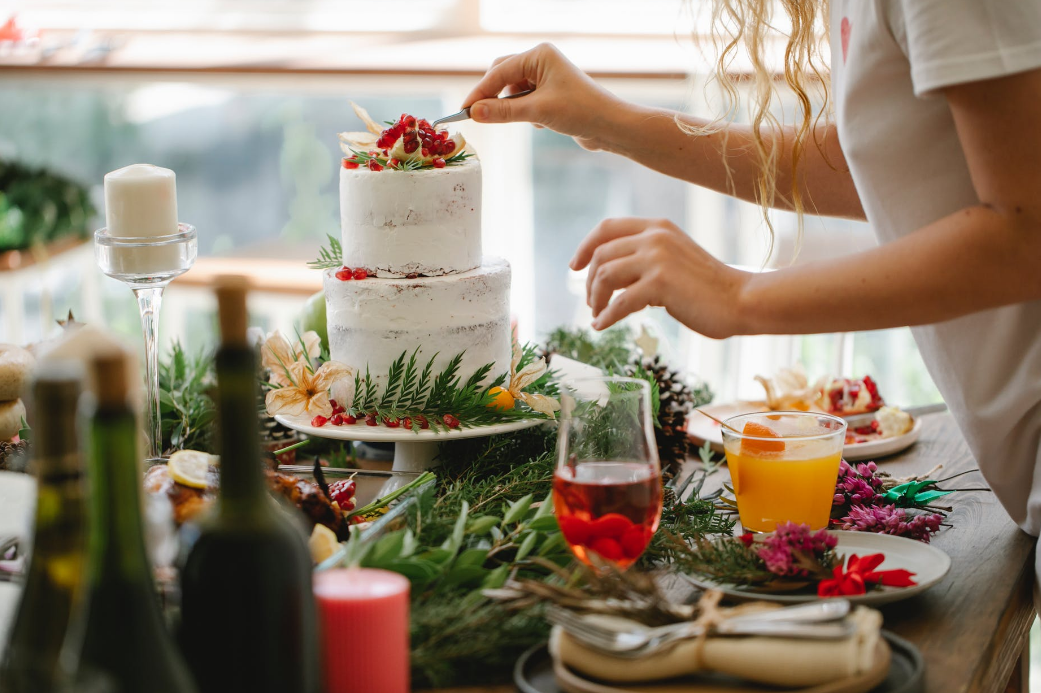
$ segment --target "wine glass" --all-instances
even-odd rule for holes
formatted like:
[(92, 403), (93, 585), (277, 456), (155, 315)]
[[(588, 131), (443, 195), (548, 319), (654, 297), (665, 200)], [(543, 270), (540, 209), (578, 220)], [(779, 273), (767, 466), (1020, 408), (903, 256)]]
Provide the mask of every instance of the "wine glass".
[(622, 571), (635, 563), (645, 550), (658, 526), (662, 510), (661, 472), (652, 419), (651, 392), (647, 381), (633, 378), (604, 376), (570, 380), (562, 385), (560, 426), (558, 436), (558, 461), (553, 484), (554, 509), (564, 537), (575, 556), (584, 563), (597, 568), (611, 566)]

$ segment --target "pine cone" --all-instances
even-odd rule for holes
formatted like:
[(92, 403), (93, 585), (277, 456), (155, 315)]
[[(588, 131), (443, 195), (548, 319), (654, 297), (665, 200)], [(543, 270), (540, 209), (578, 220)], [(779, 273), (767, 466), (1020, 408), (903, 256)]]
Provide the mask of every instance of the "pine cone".
[(21, 440), (17, 443), (7, 442), (0, 442), (0, 470), (20, 472), (25, 472), (28, 466), (30, 443), (26, 440)]
[(671, 487), (663, 487), (663, 507), (667, 508), (671, 508), (677, 503), (678, 499), (674, 489)]
[(687, 418), (695, 406), (701, 403), (707, 388), (696, 391), (677, 369), (670, 368), (659, 355), (652, 357), (635, 357), (631, 360), (627, 370), (631, 376), (641, 369), (654, 376), (659, 388), (659, 406), (658, 425), (655, 432), (663, 474), (674, 474), (692, 451), (686, 431)]

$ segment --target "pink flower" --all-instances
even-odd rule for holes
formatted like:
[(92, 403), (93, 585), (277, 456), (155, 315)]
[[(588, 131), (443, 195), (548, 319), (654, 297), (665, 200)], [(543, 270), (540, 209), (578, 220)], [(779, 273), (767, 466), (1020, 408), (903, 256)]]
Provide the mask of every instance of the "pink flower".
[(825, 530), (811, 531), (807, 525), (788, 522), (778, 525), (775, 531), (760, 542), (756, 551), (770, 572), (779, 575), (805, 576), (808, 572), (800, 566), (794, 555), (796, 551), (819, 558), (836, 546), (837, 540)]
[(890, 505), (874, 506), (857, 506), (851, 507), (847, 516), (842, 519), (842, 529), (852, 531), (861, 531), (903, 536), (929, 543), (931, 535), (939, 531), (942, 518), (939, 514), (923, 513), (911, 515), (904, 509)]

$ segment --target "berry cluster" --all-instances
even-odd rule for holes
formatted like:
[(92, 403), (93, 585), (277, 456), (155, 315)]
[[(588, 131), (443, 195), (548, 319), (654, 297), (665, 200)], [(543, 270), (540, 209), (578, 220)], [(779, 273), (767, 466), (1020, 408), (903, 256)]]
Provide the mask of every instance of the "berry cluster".
[[(415, 422), (421, 430), (429, 429), (430, 425), (426, 417), (422, 415), (398, 418), (382, 417), (375, 413), (371, 413), (356, 417), (347, 413), (346, 409), (335, 400), (331, 398), (330, 403), (333, 409), (332, 416), (328, 417), (318, 415), (312, 418), (311, 425), (317, 428), (330, 424), (335, 426), (352, 425), (362, 421), (369, 426), (377, 426), (381, 423), (388, 428), (403, 428), (411, 431)], [(454, 429), (460, 427), (460, 419), (450, 414), (440, 417), (445, 426)]]
[(432, 164), (437, 168), (442, 168), (446, 165), (443, 157), (451, 155), (456, 149), (456, 142), (448, 137), (448, 132), (444, 130), (438, 131), (425, 119), (418, 119), (408, 114), (402, 114), (397, 122), (382, 132), (376, 146), (386, 154), (400, 138), (403, 142), (403, 148), (406, 154), (413, 155), (418, 151), (424, 159), (434, 157)]
[(348, 267), (344, 266), (342, 268), (336, 271), (334, 276), (341, 281), (347, 281), (352, 279), (359, 280), (366, 279), (369, 275), (368, 271), (364, 268), (356, 268), (352, 269)]
[(355, 497), (356, 491), (356, 484), (353, 478), (339, 480), (329, 485), (329, 497), (338, 504), (342, 512), (348, 512), (355, 509), (356, 505)]
[(607, 513), (594, 519), (585, 519), (576, 515), (561, 516), (559, 522), (565, 540), (574, 546), (581, 546), (605, 559), (616, 563), (625, 559), (636, 560), (645, 550), (653, 535), (653, 531), (647, 526), (636, 523), (620, 513)]

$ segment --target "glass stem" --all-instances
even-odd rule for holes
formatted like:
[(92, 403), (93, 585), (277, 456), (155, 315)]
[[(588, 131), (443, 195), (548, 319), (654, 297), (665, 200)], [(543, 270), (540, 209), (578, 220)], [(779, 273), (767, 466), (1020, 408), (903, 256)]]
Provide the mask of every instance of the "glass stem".
[(164, 286), (133, 288), (133, 290), (138, 302), (145, 348), (146, 396), (147, 422), (149, 438), (148, 458), (159, 458), (162, 453), (162, 438), (158, 375), (158, 340), (159, 316)]

